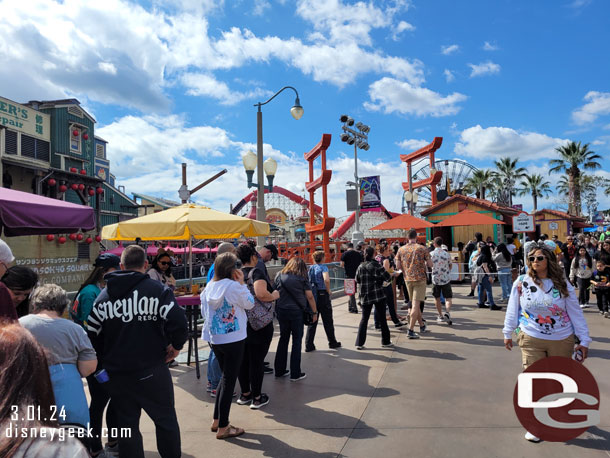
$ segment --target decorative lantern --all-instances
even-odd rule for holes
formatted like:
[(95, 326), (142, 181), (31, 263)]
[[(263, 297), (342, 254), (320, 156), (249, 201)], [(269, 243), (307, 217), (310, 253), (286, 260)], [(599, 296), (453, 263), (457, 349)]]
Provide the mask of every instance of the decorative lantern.
[(73, 167), (71, 167), (70, 170), (70, 172), (75, 173), (77, 172), (77, 168)]
[(81, 184), (78, 185), (78, 189), (81, 191), (83, 191), (85, 189), (85, 185), (81, 183)]
[(97, 194), (102, 194), (104, 191), (102, 187), (97, 187), (96, 190)]
[(78, 185), (74, 183), (70, 185), (71, 189), (75, 191), (78, 189)]
[(59, 186), (59, 190), (61, 193), (65, 193), (67, 190), (68, 189), (66, 185), (64, 184), (63, 184)]
[(61, 235), (58, 239), (58, 241), (60, 244), (64, 244), (66, 241), (67, 240), (66, 237), (62, 236)]
[(48, 180), (48, 185), (51, 186), (55, 186), (57, 182), (56, 181), (56, 180), (52, 178)]
[(85, 241), (87, 244), (91, 244), (93, 241), (94, 240), (90, 237), (87, 237)]
[(79, 135), (79, 131), (75, 129), (74, 131), (73, 129), (73, 136), (77, 137)]
[(84, 133), (83, 135), (83, 139), (85, 140), (89, 140), (87, 139), (89, 138), (87, 133)]
[(76, 237), (78, 241), (82, 241), (84, 237), (83, 234), (80, 233), (76, 235)]
[(77, 235), (73, 233), (71, 235), (70, 233), (68, 237), (70, 238), (70, 240), (75, 241), (77, 239)]
[(88, 192), (89, 196), (94, 196), (95, 194), (95, 190), (91, 188), (88, 188)]
[(81, 169), (80, 172), (81, 175), (86, 175), (87, 173), (88, 172), (84, 169)]
[(46, 237), (47, 241), (51, 242), (52, 241), (56, 238), (55, 237), (53, 234), (48, 234)]
[(97, 235), (95, 237), (95, 241), (99, 243), (100, 241), (101, 243), (101, 236)]

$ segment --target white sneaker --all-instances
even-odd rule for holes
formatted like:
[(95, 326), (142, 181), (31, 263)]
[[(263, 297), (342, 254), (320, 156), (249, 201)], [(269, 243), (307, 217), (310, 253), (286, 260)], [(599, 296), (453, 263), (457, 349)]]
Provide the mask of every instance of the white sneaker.
[(525, 438), (527, 440), (531, 442), (537, 443), (541, 441), (541, 439), (535, 436), (531, 433), (526, 431)]
[(452, 321), (449, 312), (445, 312), (444, 316), (445, 320), (446, 321), (448, 325), (452, 325)]
[(365, 348), (365, 346), (363, 345), (359, 346), (356, 346), (356, 349), (359, 350), (364, 350)]
[(382, 344), (382, 347), (385, 348), (389, 348), (394, 347), (394, 344), (391, 342), (387, 343), (389, 344)]
[(580, 307), (582, 309), (588, 308), (591, 306), (588, 304), (581, 304)]
[(436, 321), (438, 323), (443, 323), (445, 321), (443, 316), (437, 316)]

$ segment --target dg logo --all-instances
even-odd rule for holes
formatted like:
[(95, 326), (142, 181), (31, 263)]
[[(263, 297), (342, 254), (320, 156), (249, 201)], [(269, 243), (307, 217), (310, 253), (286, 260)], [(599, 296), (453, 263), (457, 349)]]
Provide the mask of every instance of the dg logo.
[(600, 421), (599, 407), (600, 403), (599, 388), (593, 376), (582, 363), (563, 357), (549, 357), (538, 361), (518, 376), (513, 398), (516, 413), (520, 422), (526, 430), (544, 441), (563, 442), (576, 438), (586, 431), (590, 426), (597, 425)]

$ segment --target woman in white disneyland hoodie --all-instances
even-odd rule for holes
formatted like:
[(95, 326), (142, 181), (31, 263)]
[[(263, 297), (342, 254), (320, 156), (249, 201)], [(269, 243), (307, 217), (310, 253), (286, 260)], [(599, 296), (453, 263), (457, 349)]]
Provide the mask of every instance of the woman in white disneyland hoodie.
[[(574, 287), (567, 280), (563, 270), (559, 265), (554, 254), (548, 246), (542, 243), (532, 245), (526, 255), (528, 273), (521, 276), (514, 282), (507, 308), (503, 330), (505, 347), (510, 351), (513, 345), (512, 333), (516, 332), (522, 355), (523, 368), (526, 369), (537, 361), (546, 357), (559, 356), (570, 358), (573, 352), (578, 352), (580, 362), (586, 358), (591, 340), (587, 324), (575, 294)], [(527, 432), (524, 438), (533, 442), (541, 441), (534, 434)], [(575, 345), (575, 336), (579, 338), (579, 343)]]
[(238, 436), (244, 433), (243, 429), (232, 426), (229, 422), (229, 413), (235, 385), (238, 376), (242, 361), (247, 333), (247, 316), (245, 312), (254, 306), (254, 300), (245, 284), (243, 274), (236, 264), (238, 258), (232, 253), (224, 253), (217, 257), (214, 266), (214, 276), (201, 294), (201, 310), (205, 321), (202, 333), (202, 338), (209, 342), (218, 360), (222, 374), (218, 387), (211, 430), (217, 432), (216, 439), (224, 439)]

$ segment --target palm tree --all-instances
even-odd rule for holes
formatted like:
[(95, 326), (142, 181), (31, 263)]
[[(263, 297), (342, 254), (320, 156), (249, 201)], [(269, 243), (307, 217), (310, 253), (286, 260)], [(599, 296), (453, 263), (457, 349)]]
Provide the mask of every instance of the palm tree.
[(551, 192), (550, 183), (544, 180), (544, 176), (537, 174), (533, 174), (531, 175), (525, 174), (520, 183), (521, 188), (516, 189), (519, 196), (531, 195), (533, 199), (533, 212), (536, 212), (537, 208), (538, 198), (548, 196)]
[(589, 149), (589, 143), (581, 146), (581, 142), (570, 142), (566, 145), (555, 149), (561, 158), (551, 160), (549, 164), (553, 167), (550, 170), (551, 173), (566, 173), (568, 178), (568, 185), (569, 203), (568, 212), (575, 215), (580, 216), (581, 212), (581, 192), (579, 178), (581, 174), (581, 167), (585, 170), (594, 170), (602, 167), (597, 160), (602, 157)]
[(492, 171), (479, 169), (475, 171), (471, 177), (467, 180), (464, 187), (464, 191), (469, 194), (475, 193), (476, 197), (481, 199), (485, 199), (485, 194), (486, 190), (493, 186), (493, 175)]
[(522, 167), (517, 167), (518, 159), (512, 159), (509, 157), (505, 157), (493, 162), (497, 169), (494, 173), (498, 181), (499, 197), (498, 202), (508, 206), (512, 206), (512, 198), (515, 194), (515, 185), (518, 180), (524, 178), (526, 174), (526, 170)]

